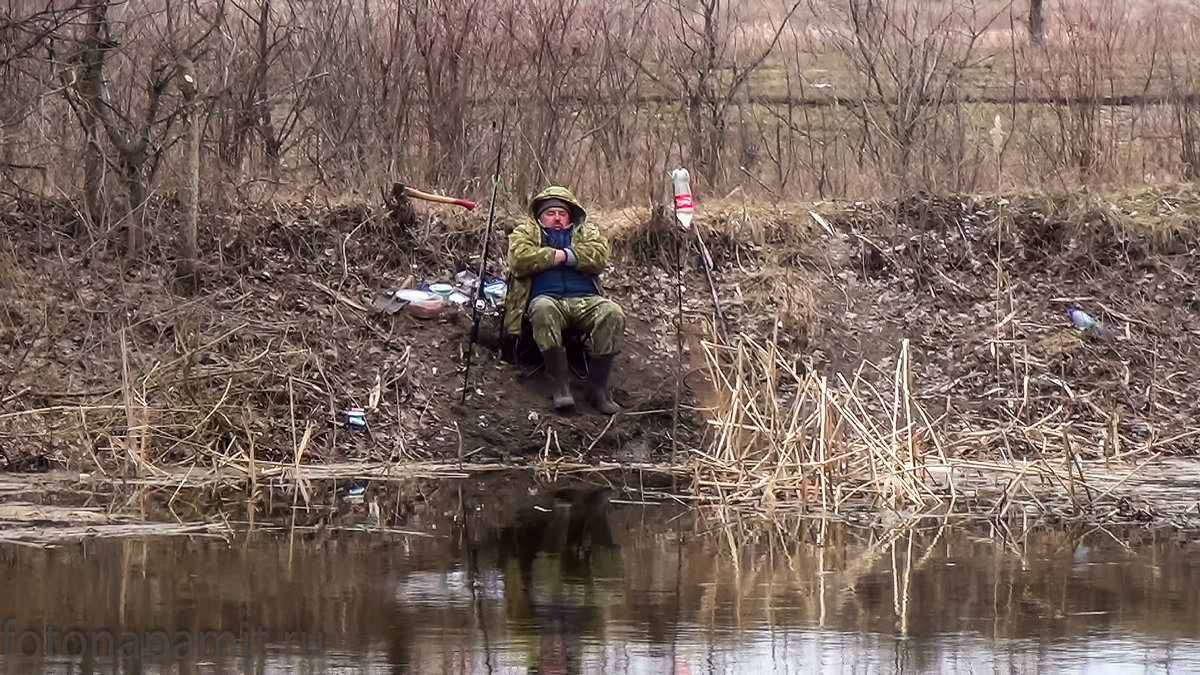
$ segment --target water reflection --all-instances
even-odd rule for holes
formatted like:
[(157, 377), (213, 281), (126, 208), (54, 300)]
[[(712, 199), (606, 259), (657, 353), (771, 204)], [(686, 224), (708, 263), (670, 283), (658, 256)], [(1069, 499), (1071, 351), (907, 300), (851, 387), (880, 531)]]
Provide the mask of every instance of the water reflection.
[(498, 567), (510, 582), (504, 592), (505, 616), (510, 646), (520, 650), (534, 672), (549, 674), (578, 672), (586, 643), (598, 641), (603, 632), (604, 613), (610, 603), (621, 596), (622, 570), (619, 551), (609, 527), (608, 509), (611, 490), (602, 488), (589, 491), (566, 489), (555, 491), (550, 507), (535, 506), (524, 511), (513, 525), (500, 529), (495, 540), (487, 545), (496, 551)]
[[(1179, 533), (1036, 530), (1007, 540), (932, 522), (886, 532), (799, 519), (770, 523), (616, 502), (613, 489), (582, 484), (471, 484), (393, 487), (368, 494), (366, 504), (343, 504), (313, 529), (292, 532), (255, 529), (231, 537), (83, 541), (48, 550), (23, 546), (0, 547), (0, 621), (6, 621), (0, 672), (329, 672), (571, 673), (1010, 672), (1051, 671), (1188, 672), (1200, 669), (1200, 568), (1196, 541)], [(77, 652), (73, 630), (84, 640), (103, 632), (138, 637), (140, 659)], [(371, 502), (388, 514), (387, 525), (425, 532), (433, 536), (335, 529), (361, 520)]]

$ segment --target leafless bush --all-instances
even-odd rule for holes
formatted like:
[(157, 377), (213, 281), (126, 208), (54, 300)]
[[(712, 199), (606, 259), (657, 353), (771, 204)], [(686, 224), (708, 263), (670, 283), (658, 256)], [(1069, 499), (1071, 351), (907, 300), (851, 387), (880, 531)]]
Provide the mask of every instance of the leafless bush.
[(766, 11), (759, 18), (767, 21), (753, 21), (746, 15), (756, 8), (749, 2), (736, 3), (723, 0), (700, 0), (696, 4), (666, 0), (656, 9), (666, 15), (661, 24), (657, 25), (656, 60), (663, 65), (664, 73), (657, 73), (645, 68), (643, 72), (686, 108), (689, 137), (688, 158), (700, 176), (716, 184), (723, 184), (729, 178), (729, 165), (724, 154), (730, 112), (750, 77), (758, 70), (777, 47), (790, 21), (800, 7), (801, 0), (787, 1), (783, 15), (773, 20)]
[[(975, 56), (980, 37), (996, 19), (996, 15), (981, 16), (978, 4), (973, 1), (943, 5), (910, 0), (850, 0), (844, 9), (845, 15), (828, 22), (834, 26), (846, 25), (845, 32), (830, 31), (831, 38), (850, 66), (848, 74), (861, 98), (854, 110), (861, 124), (860, 168), (870, 163), (885, 173), (880, 179), (902, 191), (930, 186), (945, 169), (945, 164), (921, 160), (925, 143), (940, 137), (949, 139), (948, 147), (961, 147), (966, 141), (959, 115), (951, 119), (959, 124), (946, 125), (943, 116), (964, 93), (963, 74)], [(950, 157), (951, 161), (962, 161), (962, 156)]]
[[(260, 0), (255, 4), (239, 3), (227, 18), (210, 60), (211, 81), (207, 91), (212, 111), (209, 122), (215, 142), (215, 154), (221, 168), (218, 180), (237, 186), (243, 169), (259, 170), (277, 179), (281, 147), (287, 136), (281, 136), (276, 120), (277, 111), (283, 108), (285, 120), (293, 118), (290, 111), (296, 108), (295, 98), (290, 99), (291, 105), (274, 99), (277, 88), (281, 88), (281, 60), (291, 49), (292, 36), (283, 23), (289, 12), (289, 5), (268, 0)], [(253, 164), (244, 167), (245, 161)]]
[(1168, 34), (1174, 39), (1165, 40), (1168, 44), (1179, 45), (1179, 49), (1166, 50), (1163, 56), (1167, 77), (1167, 89), (1173, 121), (1173, 130), (1179, 141), (1181, 174), (1188, 179), (1200, 178), (1200, 103), (1191, 87), (1200, 76), (1195, 64), (1196, 56), (1191, 38), (1197, 34), (1197, 16), (1182, 17), (1180, 22), (1162, 26), (1159, 35)]
[(184, 59), (194, 65), (201, 127), (201, 202), (311, 194), (375, 196), (394, 180), (481, 197), (489, 191), (497, 145), (505, 140), (503, 199), (520, 202), (548, 182), (568, 183), (588, 200), (618, 204), (662, 201), (668, 169), (681, 162), (693, 170), (697, 195), (721, 195), (734, 188), (779, 199), (873, 196), (915, 190), (972, 190), (981, 185), (1066, 187), (1076, 183), (1195, 175), (1200, 161), (1200, 125), (1189, 46), (1197, 35), (1193, 12), (1161, 2), (1117, 4), (1078, 0), (1046, 7), (1041, 45), (1030, 44), (1020, 24), (1027, 6), (995, 0), (873, 0), (786, 2), (643, 0), (618, 6), (602, 1), (389, 0), (366, 6), (339, 0), (233, 0), (204, 4), (182, 0), (45, 7), (30, 0), (13, 0), (0, 20), (0, 87), (0, 170), (10, 193), (25, 190), (75, 198), (83, 226), (97, 236), (119, 228), (133, 253), (158, 224), (140, 208), (152, 194), (173, 195), (186, 175), (180, 119), (185, 107), (175, 83)]
[(1118, 143), (1114, 109), (1103, 104), (1104, 97), (1115, 94), (1119, 74), (1115, 66), (1117, 53), (1125, 48), (1125, 42), (1133, 35), (1127, 30), (1129, 19), (1126, 10), (1119, 5), (1070, 2), (1059, 7), (1061, 31), (1060, 39), (1039, 55), (1044, 64), (1032, 66), (1039, 94), (1048, 98), (1055, 126), (1054, 142), (1044, 145), (1056, 169), (1074, 172), (1083, 180), (1100, 178), (1103, 171), (1114, 164)]

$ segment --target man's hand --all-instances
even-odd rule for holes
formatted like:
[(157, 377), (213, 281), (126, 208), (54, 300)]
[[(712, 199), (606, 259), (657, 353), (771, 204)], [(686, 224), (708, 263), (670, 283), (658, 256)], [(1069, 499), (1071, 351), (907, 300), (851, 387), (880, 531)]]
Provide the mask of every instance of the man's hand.
[(567, 255), (564, 249), (556, 249), (555, 251), (554, 258), (555, 264), (558, 265), (564, 264), (567, 260)]

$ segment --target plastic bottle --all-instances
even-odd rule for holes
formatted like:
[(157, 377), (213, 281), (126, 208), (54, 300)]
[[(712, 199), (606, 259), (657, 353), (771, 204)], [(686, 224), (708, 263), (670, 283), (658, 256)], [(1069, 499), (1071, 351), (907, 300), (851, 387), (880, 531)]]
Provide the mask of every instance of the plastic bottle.
[(674, 207), (676, 215), (682, 229), (686, 230), (690, 229), (692, 218), (694, 214), (694, 204), (689, 182), (691, 177), (686, 169), (681, 167), (672, 171), (670, 175), (674, 188)]

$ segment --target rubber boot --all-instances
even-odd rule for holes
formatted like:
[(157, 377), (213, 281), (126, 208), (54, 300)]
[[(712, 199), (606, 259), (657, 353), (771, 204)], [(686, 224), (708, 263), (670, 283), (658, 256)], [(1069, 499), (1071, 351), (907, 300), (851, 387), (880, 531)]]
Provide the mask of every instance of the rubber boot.
[(593, 355), (590, 360), (589, 367), (590, 372), (588, 394), (588, 401), (600, 412), (607, 415), (615, 414), (621, 409), (611, 398), (608, 391), (608, 381), (610, 376), (615, 354)]
[(560, 410), (573, 407), (575, 403), (570, 390), (570, 374), (566, 350), (562, 347), (555, 347), (541, 352), (547, 373), (553, 384), (553, 392), (552, 396), (554, 408)]

